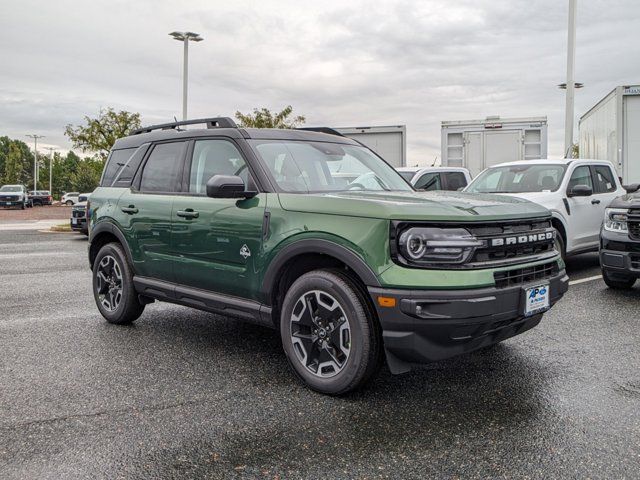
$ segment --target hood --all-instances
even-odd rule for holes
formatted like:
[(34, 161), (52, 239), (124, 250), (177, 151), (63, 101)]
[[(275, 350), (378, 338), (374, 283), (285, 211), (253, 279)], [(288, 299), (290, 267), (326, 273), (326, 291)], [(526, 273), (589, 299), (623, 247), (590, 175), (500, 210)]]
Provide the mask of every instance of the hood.
[(554, 192), (545, 191), (547, 192), (533, 192), (511, 193), (496, 193), (493, 195), (498, 195), (504, 197), (511, 197), (518, 198), (526, 200), (546, 206), (545, 204), (551, 203), (554, 197)]
[(619, 208), (640, 208), (640, 192), (635, 192), (630, 194), (626, 194), (615, 198), (608, 207)]
[(291, 211), (331, 214), (394, 220), (463, 221), (478, 221), (505, 220), (546, 216), (551, 214), (546, 208), (523, 199), (512, 197), (484, 194), (472, 194), (461, 192), (438, 191), (428, 192), (344, 192), (309, 194), (278, 194), (283, 209)]

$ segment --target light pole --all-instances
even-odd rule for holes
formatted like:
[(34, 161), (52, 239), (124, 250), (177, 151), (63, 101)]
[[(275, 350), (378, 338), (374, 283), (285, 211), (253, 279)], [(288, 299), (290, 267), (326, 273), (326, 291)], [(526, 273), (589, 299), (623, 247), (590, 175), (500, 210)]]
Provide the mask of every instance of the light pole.
[(48, 147), (45, 149), (49, 150), (50, 154), (49, 177), (49, 191), (51, 195), (53, 195), (52, 186), (52, 173), (53, 157), (53, 153), (56, 149), (53, 147)]
[(565, 142), (564, 146), (566, 159), (572, 149), (573, 143), (574, 111), (574, 94), (575, 82), (574, 78), (575, 58), (576, 19), (576, 6), (577, 0), (569, 0), (568, 30), (567, 51), (567, 68), (566, 91), (565, 124)]
[(38, 173), (37, 162), (37, 140), (41, 138), (45, 138), (45, 136), (41, 135), (33, 134), (29, 134), (25, 136), (32, 138), (34, 141), (34, 171), (33, 188), (34, 192), (36, 191), (37, 187), (37, 177)]
[(204, 39), (198, 34), (193, 32), (179, 32), (175, 31), (168, 34), (176, 40), (182, 41), (184, 46), (183, 63), (183, 120), (187, 120), (187, 107), (188, 75), (188, 45), (189, 41), (199, 42)]

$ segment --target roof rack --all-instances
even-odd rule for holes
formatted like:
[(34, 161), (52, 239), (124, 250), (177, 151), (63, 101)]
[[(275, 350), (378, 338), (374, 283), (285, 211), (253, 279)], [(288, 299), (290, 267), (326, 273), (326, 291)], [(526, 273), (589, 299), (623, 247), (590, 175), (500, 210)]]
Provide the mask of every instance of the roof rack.
[(297, 130), (301, 130), (317, 132), (344, 137), (346, 136), (332, 128), (328, 127), (299, 127), (295, 129)]
[(162, 124), (147, 126), (132, 131), (130, 135), (136, 135), (144, 133), (148, 133), (155, 130), (160, 130), (179, 129), (178, 127), (185, 125), (206, 124), (207, 129), (218, 128), (238, 128), (235, 122), (230, 117), (216, 117), (212, 118), (207, 118), (190, 120), (178, 121)]

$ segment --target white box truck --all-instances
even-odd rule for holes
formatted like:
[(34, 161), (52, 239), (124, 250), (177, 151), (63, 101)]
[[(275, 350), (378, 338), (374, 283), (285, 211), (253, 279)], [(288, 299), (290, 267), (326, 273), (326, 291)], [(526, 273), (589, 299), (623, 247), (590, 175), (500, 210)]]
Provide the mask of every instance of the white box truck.
[(474, 177), (487, 167), (503, 162), (547, 158), (547, 116), (503, 119), (498, 116), (490, 116), (482, 120), (452, 121), (443, 121), (441, 128), (441, 162), (443, 166), (458, 167), (466, 167)]
[(613, 163), (624, 185), (640, 183), (640, 84), (630, 86), (619, 86), (615, 88), (582, 116), (579, 121), (579, 141), (580, 157), (602, 160), (608, 160)]
[(394, 167), (401, 167), (406, 166), (406, 125), (400, 125), (398, 126), (380, 126), (358, 127), (343, 127), (334, 129), (343, 135), (358, 141), (374, 151)]

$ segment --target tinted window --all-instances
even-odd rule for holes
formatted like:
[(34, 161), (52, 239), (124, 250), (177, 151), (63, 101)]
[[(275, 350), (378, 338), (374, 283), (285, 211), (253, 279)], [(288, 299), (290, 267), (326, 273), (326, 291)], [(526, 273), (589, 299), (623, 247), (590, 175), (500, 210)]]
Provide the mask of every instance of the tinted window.
[(456, 191), (461, 188), (466, 187), (467, 183), (465, 175), (461, 172), (445, 172), (442, 174), (445, 178), (446, 189), (452, 191)]
[(596, 186), (595, 191), (599, 193), (612, 192), (616, 190), (616, 186), (613, 175), (610, 168), (605, 166), (594, 166), (594, 173)]
[(213, 175), (221, 175), (240, 176), (244, 181), (246, 186), (248, 182), (248, 173), (247, 166), (238, 149), (230, 142), (223, 140), (204, 140), (195, 142), (193, 155), (190, 170), (189, 193), (206, 194), (206, 183)]
[(568, 186), (569, 190), (578, 185), (584, 185), (588, 186), (593, 189), (593, 185), (591, 177), (590, 170), (588, 166), (581, 166), (576, 168), (572, 174)]
[(107, 187), (111, 186), (119, 173), (125, 166), (136, 149), (132, 148), (127, 149), (112, 150), (106, 164), (101, 182), (101, 186), (105, 186)]
[(439, 173), (434, 172), (432, 173), (427, 173), (421, 176), (417, 181), (415, 185), (415, 189), (428, 191), (433, 190), (441, 190), (441, 181)]
[(181, 163), (183, 152), (184, 142), (173, 142), (171, 143), (159, 144), (154, 147), (144, 167), (141, 178), (140, 185), (140, 190), (148, 192), (173, 192), (177, 191), (181, 172)]

